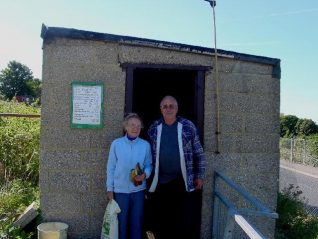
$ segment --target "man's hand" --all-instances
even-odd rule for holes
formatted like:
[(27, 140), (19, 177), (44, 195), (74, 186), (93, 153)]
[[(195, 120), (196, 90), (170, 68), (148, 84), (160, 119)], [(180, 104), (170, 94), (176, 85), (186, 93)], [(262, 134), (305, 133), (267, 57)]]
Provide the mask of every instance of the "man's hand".
[(195, 179), (194, 183), (195, 185), (195, 190), (201, 190), (203, 186), (203, 180), (201, 179)]

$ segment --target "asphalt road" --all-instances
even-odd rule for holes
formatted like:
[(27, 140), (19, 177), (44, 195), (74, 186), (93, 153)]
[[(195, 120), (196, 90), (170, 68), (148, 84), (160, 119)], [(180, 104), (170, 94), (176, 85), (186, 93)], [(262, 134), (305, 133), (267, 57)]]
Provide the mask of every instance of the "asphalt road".
[(308, 207), (309, 211), (318, 216), (318, 168), (297, 164), (289, 163), (291, 162), (281, 160), (280, 167), (280, 191), (285, 188), (292, 184), (299, 187), (302, 192), (301, 197), (305, 197), (307, 202), (306, 203)]

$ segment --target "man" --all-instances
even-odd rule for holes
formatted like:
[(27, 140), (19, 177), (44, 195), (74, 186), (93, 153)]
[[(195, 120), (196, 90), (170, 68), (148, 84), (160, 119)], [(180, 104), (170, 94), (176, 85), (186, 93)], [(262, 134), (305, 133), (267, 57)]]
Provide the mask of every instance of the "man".
[(192, 122), (186, 119), (177, 116), (178, 110), (178, 104), (176, 99), (172, 96), (165, 96), (160, 103), (160, 107), (163, 118), (156, 121), (149, 127), (148, 134), (151, 142), (155, 171), (150, 187), (149, 192), (154, 192), (153, 197), (153, 208), (155, 212), (154, 230), (161, 239), (178, 238), (195, 238), (193, 230), (194, 223), (193, 220), (193, 199), (193, 191), (202, 189), (205, 169), (205, 159), (203, 151), (196, 128)]

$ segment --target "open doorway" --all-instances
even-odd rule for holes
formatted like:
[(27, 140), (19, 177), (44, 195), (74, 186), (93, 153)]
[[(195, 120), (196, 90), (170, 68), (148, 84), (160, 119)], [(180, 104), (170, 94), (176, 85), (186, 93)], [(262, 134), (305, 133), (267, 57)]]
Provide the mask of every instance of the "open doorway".
[[(150, 125), (157, 119), (161, 117), (160, 108), (160, 102), (165, 95), (172, 95), (177, 99), (179, 107), (178, 115), (186, 118), (192, 121), (198, 129), (202, 144), (203, 144), (203, 131), (204, 101), (204, 79), (206, 68), (200, 66), (196, 67), (190, 66), (186, 67), (167, 65), (166, 66), (150, 65), (128, 65), (126, 69), (127, 75), (126, 81), (125, 112), (134, 112), (141, 116), (143, 120), (145, 128), (141, 133), (141, 138), (147, 139), (147, 131)], [(201, 215), (202, 199), (202, 192), (193, 193), (191, 213), (193, 222), (193, 230), (191, 233), (193, 239), (200, 238)], [(146, 202), (145, 218), (151, 218), (151, 213), (152, 209), (149, 203)], [(144, 227), (151, 228), (151, 223)], [(147, 219), (146, 222), (151, 221)]]
[(141, 138), (146, 138), (147, 130), (152, 123), (161, 116), (159, 105), (162, 98), (167, 95), (172, 95), (177, 99), (179, 106), (179, 110), (178, 115), (186, 118), (192, 121), (198, 129), (202, 144), (203, 135), (204, 95), (204, 75), (206, 69), (202, 67), (195, 67), (191, 66), (187, 67), (173, 66), (156, 66), (142, 65), (137, 67), (133, 65), (127, 68), (126, 97), (126, 102), (125, 113), (134, 112), (140, 115), (143, 119), (145, 128), (141, 134)]

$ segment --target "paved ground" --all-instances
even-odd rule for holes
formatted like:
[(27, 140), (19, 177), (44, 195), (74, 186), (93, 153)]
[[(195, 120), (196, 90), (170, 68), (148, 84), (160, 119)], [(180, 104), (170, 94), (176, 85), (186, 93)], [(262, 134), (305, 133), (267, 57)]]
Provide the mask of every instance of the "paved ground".
[(295, 186), (299, 186), (300, 190), (303, 191), (302, 195), (308, 200), (307, 203), (308, 208), (313, 214), (318, 215), (318, 168), (298, 164), (290, 163), (291, 162), (281, 160), (280, 167), (280, 191), (284, 188), (289, 186), (289, 184), (294, 184)]

